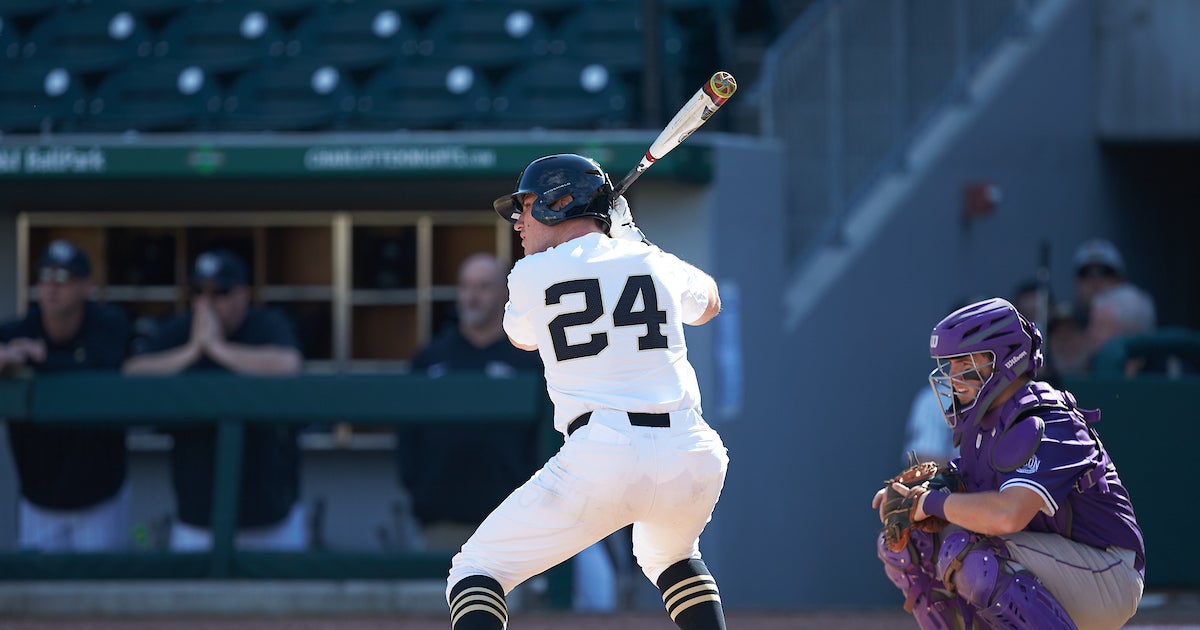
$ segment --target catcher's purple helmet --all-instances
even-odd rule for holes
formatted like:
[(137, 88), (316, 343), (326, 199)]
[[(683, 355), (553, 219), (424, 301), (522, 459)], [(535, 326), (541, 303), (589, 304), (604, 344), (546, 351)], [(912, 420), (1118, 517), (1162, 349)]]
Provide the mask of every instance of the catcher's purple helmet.
[[(1027, 374), (1032, 377), (1043, 364), (1042, 337), (1035, 324), (1025, 319), (1012, 304), (1003, 299), (993, 298), (966, 306), (951, 313), (934, 327), (930, 339), (930, 355), (938, 363), (928, 379), (939, 398), (947, 423), (958, 431), (962, 426), (977, 425), (992, 403), (1003, 390), (1020, 377)], [(974, 353), (990, 353), (990, 360), (957, 372), (951, 371), (950, 360)], [(978, 392), (971, 402), (958, 402), (953, 394), (955, 381), (978, 387)], [(985, 380), (979, 369), (990, 365), (992, 370)]]

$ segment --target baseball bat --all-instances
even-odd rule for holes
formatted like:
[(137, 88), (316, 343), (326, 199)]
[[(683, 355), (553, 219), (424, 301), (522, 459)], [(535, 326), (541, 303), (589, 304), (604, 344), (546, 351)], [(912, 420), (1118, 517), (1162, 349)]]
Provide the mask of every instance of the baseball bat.
[(688, 136), (699, 128), (733, 95), (737, 88), (736, 80), (729, 72), (718, 71), (684, 104), (667, 124), (650, 146), (641, 160), (614, 188), (614, 196), (619, 196), (650, 167), (685, 140)]

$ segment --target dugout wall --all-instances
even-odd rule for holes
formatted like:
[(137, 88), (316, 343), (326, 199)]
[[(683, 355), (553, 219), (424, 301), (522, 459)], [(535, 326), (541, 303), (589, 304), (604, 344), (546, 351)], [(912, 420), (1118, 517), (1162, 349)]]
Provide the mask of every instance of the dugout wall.
[[(0, 151), (0, 312), (13, 317), (31, 297), (33, 265), (47, 241), (60, 236), (77, 240), (93, 258), (98, 298), (122, 304), (135, 316), (160, 317), (186, 305), (186, 274), (193, 256), (207, 244), (230, 243), (250, 262), (257, 300), (312, 316), (297, 323), (325, 342), (306, 354), (306, 377), (401, 373), (413, 351), (434, 331), (451, 300), (457, 263), (474, 250), (487, 249), (508, 260), (520, 255), (509, 226), (490, 210), (491, 199), (511, 190), (522, 167), (537, 156), (572, 151), (594, 156), (617, 178), (636, 163), (654, 136), (649, 132), (614, 133), (415, 134), (400, 136), (156, 136), (138, 140), (93, 136), (6, 140)], [(644, 175), (628, 195), (641, 226), (660, 246), (710, 271), (723, 287), (726, 314), (711, 326), (689, 329), (690, 358), (700, 374), (707, 417), (717, 426), (738, 422), (749, 413), (773, 415), (774, 399), (759, 390), (762, 377), (780, 383), (770, 366), (761, 361), (757, 331), (776, 328), (783, 266), (780, 245), (771, 237), (783, 214), (779, 146), (756, 138), (701, 132)], [(339, 448), (335, 437), (308, 440), (318, 449), (305, 473), (321, 478), (309, 488), (347, 486), (372, 499), (331, 511), (323, 531), (327, 544), (357, 553), (380, 551), (374, 528), (385, 521), (396, 491), (394, 477), (364, 476), (327, 455), (351, 447), (368, 470), (387, 470), (394, 456), (389, 446), (365, 429)], [(164, 515), (162, 479), (134, 478), (134, 522), (146, 529)], [(745, 533), (725, 530), (718, 516), (705, 540), (706, 555), (715, 568), (734, 553)], [(0, 475), (0, 548), (12, 548), (15, 492), (12, 475)], [(135, 474), (155, 475), (164, 444), (141, 431), (134, 439)], [(411, 245), (401, 263), (360, 254), (380, 235), (405, 237)], [(370, 274), (406, 264), (409, 270), (399, 286), (374, 286)], [(151, 259), (134, 255), (149, 247), (165, 250), (136, 277), (129, 270)], [(645, 582), (642, 597), (653, 606), (658, 594)], [(752, 458), (753, 443), (735, 447)]]

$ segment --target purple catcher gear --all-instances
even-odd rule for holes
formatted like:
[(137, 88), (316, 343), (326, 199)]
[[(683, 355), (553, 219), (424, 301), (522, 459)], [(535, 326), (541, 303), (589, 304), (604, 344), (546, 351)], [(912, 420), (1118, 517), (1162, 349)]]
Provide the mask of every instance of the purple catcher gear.
[(973, 611), (961, 598), (947, 591), (934, 576), (937, 547), (936, 534), (915, 529), (910, 535), (909, 544), (898, 553), (890, 550), (882, 533), (877, 540), (877, 553), (884, 566), (886, 575), (905, 596), (904, 609), (913, 614), (921, 630), (956, 630), (972, 627)]
[[(1036, 326), (1024, 318), (1010, 302), (1000, 298), (994, 298), (969, 305), (953, 312), (935, 326), (930, 336), (930, 353), (938, 365), (928, 378), (941, 403), (947, 423), (958, 431), (960, 426), (977, 425), (991, 404), (1004, 389), (1022, 375), (1034, 376), (1043, 363), (1042, 337)], [(992, 357), (989, 362), (972, 366), (956, 373), (951, 370), (950, 360), (975, 353), (988, 353)], [(966, 403), (959, 403), (954, 396), (954, 382), (965, 383), (979, 389), (973, 400)], [(982, 378), (981, 369), (991, 366), (991, 373), (986, 379)]]
[(943, 539), (938, 557), (936, 573), (947, 587), (953, 591), (975, 610), (975, 615), (991, 628), (1078, 629), (1075, 624), (1053, 595), (1029, 572), (1014, 566), (1001, 540), (960, 530), (950, 533)]

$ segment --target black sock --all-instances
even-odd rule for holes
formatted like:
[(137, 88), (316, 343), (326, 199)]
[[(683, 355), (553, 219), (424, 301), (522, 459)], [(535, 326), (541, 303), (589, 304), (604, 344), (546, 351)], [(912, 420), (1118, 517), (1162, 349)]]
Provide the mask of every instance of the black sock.
[(666, 610), (678, 627), (684, 630), (726, 630), (719, 592), (715, 581), (702, 561), (698, 559), (688, 559), (672, 565), (665, 570), (660, 577), (657, 584), (661, 592)]
[(507, 621), (507, 610), (502, 587), (496, 580), (484, 575), (474, 575), (463, 578), (451, 588), (450, 599), (452, 630), (503, 630)]

